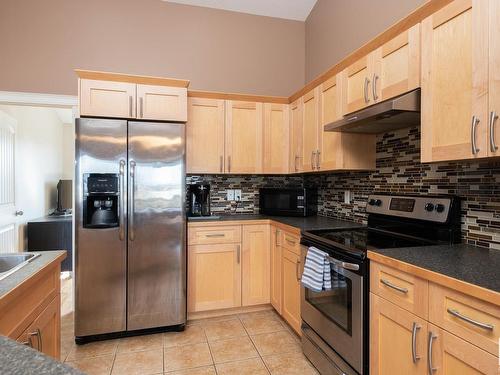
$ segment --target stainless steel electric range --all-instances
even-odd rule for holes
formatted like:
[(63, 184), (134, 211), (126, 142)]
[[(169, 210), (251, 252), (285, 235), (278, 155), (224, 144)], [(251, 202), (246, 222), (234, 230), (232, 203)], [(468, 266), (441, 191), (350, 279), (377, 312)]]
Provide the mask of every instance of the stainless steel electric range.
[(332, 289), (318, 293), (302, 286), (301, 314), (302, 318), (302, 341), (304, 353), (322, 374), (368, 374), (369, 368), (368, 348), (369, 320), (369, 263), (366, 255), (368, 250), (377, 249), (421, 246), (460, 242), (460, 203), (457, 197), (443, 196), (412, 196), (370, 195), (367, 203), (368, 226), (345, 230), (316, 230), (303, 232), (301, 241), (303, 258), (309, 247), (313, 246), (327, 253), (332, 277)]

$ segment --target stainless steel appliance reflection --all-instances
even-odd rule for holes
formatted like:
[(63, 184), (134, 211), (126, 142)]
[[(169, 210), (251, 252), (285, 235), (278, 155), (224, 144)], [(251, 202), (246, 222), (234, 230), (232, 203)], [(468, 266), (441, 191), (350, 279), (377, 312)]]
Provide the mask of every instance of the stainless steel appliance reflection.
[[(185, 178), (185, 125), (180, 123), (162, 123), (101, 119), (81, 118), (76, 121), (75, 248), (75, 336), (78, 343), (102, 337), (109, 334), (122, 334), (132, 331), (171, 326), (182, 329), (186, 321), (186, 261)], [(113, 208), (115, 203), (108, 203), (114, 195), (110, 189), (116, 189), (117, 219), (113, 223), (94, 226), (84, 225), (87, 219), (86, 201), (93, 202), (93, 208)], [(94, 176), (92, 190), (88, 189), (86, 176)], [(117, 188), (113, 182), (112, 176), (116, 176)]]

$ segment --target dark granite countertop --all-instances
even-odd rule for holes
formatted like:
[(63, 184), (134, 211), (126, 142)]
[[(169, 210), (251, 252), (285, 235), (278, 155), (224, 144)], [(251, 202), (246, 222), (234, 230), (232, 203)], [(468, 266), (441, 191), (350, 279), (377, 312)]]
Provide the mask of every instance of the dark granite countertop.
[(200, 222), (238, 221), (243, 220), (271, 220), (300, 229), (302, 231), (328, 229), (338, 229), (362, 227), (363, 225), (358, 223), (321, 216), (296, 217), (273, 216), (257, 214), (229, 214), (225, 215), (221, 215), (218, 219), (213, 219), (209, 218), (205, 219), (197, 218), (196, 219), (188, 218), (188, 221), (193, 223)]
[(465, 244), (455, 244), (453, 245), (445, 245), (416, 247), (370, 250), (374, 253), (380, 254), (406, 263), (451, 277), (455, 279), (479, 286), (496, 292), (500, 292), (500, 250), (488, 249)]
[(0, 374), (11, 375), (42, 375), (46, 374), (55, 375), (83, 375), (83, 373), (59, 362), (33, 349), (9, 339), (4, 336), (0, 336)]
[(67, 252), (62, 250), (60, 251), (47, 251), (39, 252), (40, 256), (36, 258), (32, 261), (17, 271), (0, 281), (0, 299), (5, 295), (15, 288), (20, 284), (31, 277), (43, 268), (45, 267), (53, 261), (66, 253)]

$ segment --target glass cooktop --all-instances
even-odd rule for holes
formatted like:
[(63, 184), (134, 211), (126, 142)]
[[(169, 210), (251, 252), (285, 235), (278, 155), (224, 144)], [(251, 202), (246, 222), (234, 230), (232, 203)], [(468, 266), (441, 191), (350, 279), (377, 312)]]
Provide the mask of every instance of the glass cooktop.
[(365, 252), (371, 249), (393, 248), (418, 246), (433, 243), (422, 239), (410, 238), (399, 235), (365, 227), (361, 228), (342, 230), (315, 230), (306, 232), (306, 238), (309, 233), (313, 239), (321, 241), (327, 245), (336, 246), (340, 246), (354, 252)]

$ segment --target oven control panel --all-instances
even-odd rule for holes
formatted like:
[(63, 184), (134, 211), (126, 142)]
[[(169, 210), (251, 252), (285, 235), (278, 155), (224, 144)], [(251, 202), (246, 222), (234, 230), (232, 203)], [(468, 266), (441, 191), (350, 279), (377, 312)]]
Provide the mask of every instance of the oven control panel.
[(366, 211), (371, 213), (403, 217), (438, 222), (442, 223), (447, 221), (451, 206), (452, 199), (447, 197), (427, 197), (423, 196), (419, 197), (380, 195), (370, 195), (368, 199)]

